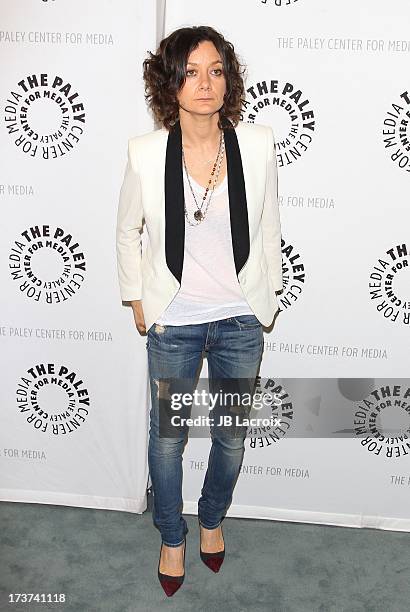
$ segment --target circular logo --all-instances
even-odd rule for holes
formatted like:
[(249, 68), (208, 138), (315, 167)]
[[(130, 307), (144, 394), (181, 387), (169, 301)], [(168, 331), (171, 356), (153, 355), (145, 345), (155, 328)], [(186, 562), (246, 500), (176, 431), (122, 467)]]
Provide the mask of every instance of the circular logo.
[(358, 402), (354, 417), (354, 430), (357, 436), (364, 436), (360, 444), (370, 453), (388, 458), (396, 458), (404, 456), (408, 456), (410, 448), (410, 388), (399, 385), (387, 384), (372, 391), (362, 401)]
[(294, 414), (293, 402), (284, 388), (283, 385), (268, 377), (256, 376), (255, 385), (254, 399), (250, 416), (251, 419), (256, 417), (262, 420), (265, 416), (270, 418), (272, 423), (247, 428), (246, 438), (249, 448), (266, 448), (270, 447), (284, 438), (292, 426)]
[(261, 3), (267, 5), (271, 5), (279, 7), (284, 6), (288, 6), (292, 4), (294, 4), (300, 0), (260, 0)]
[(276, 156), (279, 167), (290, 165), (294, 163), (307, 151), (313, 140), (316, 125), (314, 112), (306, 95), (294, 83), (271, 79), (256, 82), (246, 89), (247, 99), (243, 101), (241, 119), (249, 123), (254, 123), (258, 122), (267, 125), (271, 123), (274, 127)]
[(305, 265), (301, 256), (296, 250), (295, 246), (285, 241), (282, 236), (281, 240), (282, 262), (283, 293), (278, 296), (279, 311), (286, 310), (299, 299), (303, 291), (305, 280)]
[(9, 254), (9, 267), (12, 280), (17, 283), (21, 293), (34, 301), (49, 304), (55, 304), (63, 302), (75, 295), (85, 281), (86, 267), (85, 256), (75, 238), (63, 228), (58, 226), (54, 227), (47, 225), (37, 225), (24, 230), (14, 242)]
[(4, 108), (6, 128), (18, 148), (30, 157), (40, 158), (46, 160), (57, 158), (72, 152), (82, 136), (85, 128), (85, 114), (84, 105), (78, 93), (72, 84), (59, 75), (42, 73), (28, 76), (20, 80), (9, 94)]
[(64, 364), (49, 363), (35, 364), (22, 376), (17, 386), (16, 395), (16, 403), (18, 411), (26, 421), (36, 430), (55, 437), (72, 433), (78, 430), (86, 420), (89, 414), (90, 400), (89, 394), (84, 382), (79, 374)]
[(377, 264), (373, 266), (370, 276), (369, 289), (371, 299), (375, 305), (378, 312), (382, 314), (385, 319), (395, 323), (401, 323), (408, 326), (410, 322), (410, 297), (406, 299), (406, 294), (410, 285), (409, 270), (409, 257), (407, 245), (404, 243), (395, 246), (386, 251), (382, 258), (379, 258)]
[(386, 113), (383, 125), (383, 140), (385, 148), (388, 152), (393, 163), (406, 172), (410, 172), (410, 131), (409, 127), (410, 107), (410, 95), (408, 91), (403, 91), (399, 97), (401, 99), (391, 104), (391, 109)]

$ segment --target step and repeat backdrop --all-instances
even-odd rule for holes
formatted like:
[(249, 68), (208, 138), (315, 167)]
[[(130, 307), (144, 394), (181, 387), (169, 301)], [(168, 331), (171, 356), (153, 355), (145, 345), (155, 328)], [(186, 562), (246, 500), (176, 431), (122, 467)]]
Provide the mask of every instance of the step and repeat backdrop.
[(0, 246), (1, 313), (0, 318), (1, 365), (0, 461), (0, 499), (71, 505), (141, 512), (146, 508), (148, 416), (146, 410), (149, 392), (145, 343), (133, 324), (132, 309), (121, 302), (116, 271), (115, 230), (118, 198), (127, 159), (127, 141), (132, 135), (152, 129), (152, 121), (146, 110), (140, 71), (147, 50), (155, 46), (157, 23), (156, 3), (121, 2), (121, 11), (111, 0), (22, 0), (1, 5), (0, 58), (1, 65), (0, 200), (3, 217), (3, 234)]
[[(273, 326), (265, 331), (265, 349), (260, 371), (260, 390), (273, 392), (281, 401), (268, 409), (276, 418), (275, 425), (249, 429), (243, 466), (228, 516), (248, 517), (409, 530), (410, 464), (410, 390), (409, 365), (410, 291), (409, 257), (410, 105), (408, 2), (397, 0), (392, 8), (380, 0), (329, 2), (322, 0), (254, 0), (199, 3), (177, 0), (156, 3), (64, 0), (23, 0), (1, 10), (0, 53), (2, 114), (0, 192), (4, 223), (0, 247), (1, 317), (0, 499), (139, 511), (146, 510), (146, 489), (150, 484), (147, 453), (150, 402), (145, 339), (135, 329), (131, 309), (120, 302), (115, 259), (115, 220), (129, 137), (156, 128), (143, 99), (142, 61), (164, 36), (180, 26), (211, 25), (232, 42), (246, 71), (242, 121), (270, 125), (275, 133), (281, 218), (284, 290), (279, 296), (280, 311)], [(184, 454), (184, 513), (196, 513), (210, 448), (210, 438), (192, 433)], [(208, 377), (206, 358), (200, 377)]]

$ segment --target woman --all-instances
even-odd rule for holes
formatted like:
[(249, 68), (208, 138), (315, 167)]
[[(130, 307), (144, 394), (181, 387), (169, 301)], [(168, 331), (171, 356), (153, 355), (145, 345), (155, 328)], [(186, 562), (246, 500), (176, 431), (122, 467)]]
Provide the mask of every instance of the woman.
[[(166, 397), (164, 379), (193, 381), (200, 370), (203, 350), (207, 354), (210, 391), (216, 389), (217, 379), (255, 381), (264, 347), (262, 325), (270, 325), (278, 308), (275, 292), (282, 289), (281, 234), (277, 195), (277, 170), (272, 129), (268, 126), (239, 122), (244, 86), (234, 47), (210, 26), (180, 28), (161, 41), (158, 51), (143, 62), (146, 98), (161, 128), (129, 140), (127, 165), (120, 196), (117, 224), (117, 258), (121, 297), (132, 305), (136, 327), (141, 334), (147, 330), (147, 349), (152, 402), (148, 456), (153, 492), (153, 523), (160, 531), (162, 541), (157, 575), (167, 595), (171, 595), (183, 584), (187, 525), (182, 515), (182, 456), (187, 437), (186, 429), (164, 437), (160, 432), (160, 404)], [(246, 428), (239, 426), (228, 432), (217, 425), (219, 407), (215, 405), (214, 424), (210, 427), (212, 446), (198, 508), (201, 559), (214, 572), (218, 571), (224, 558), (225, 547), (221, 524), (230, 505), (243, 458)], [(140, 233), (145, 219), (149, 240), (142, 255)]]

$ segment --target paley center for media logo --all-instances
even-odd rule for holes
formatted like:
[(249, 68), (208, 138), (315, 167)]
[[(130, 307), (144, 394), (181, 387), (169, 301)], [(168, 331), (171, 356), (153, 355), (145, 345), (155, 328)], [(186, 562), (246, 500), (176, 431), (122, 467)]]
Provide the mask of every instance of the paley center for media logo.
[(54, 437), (70, 434), (78, 430), (86, 421), (89, 414), (90, 398), (88, 390), (80, 374), (65, 364), (59, 363), (40, 363), (29, 368), (21, 377), (17, 385), (16, 394), (16, 403), (18, 411), (30, 426), (36, 430)]
[(383, 124), (383, 139), (386, 150), (389, 152), (390, 158), (397, 166), (406, 172), (410, 172), (410, 94), (406, 89), (399, 96), (399, 100), (391, 104), (391, 110), (387, 111)]
[(294, 244), (285, 241), (283, 237), (281, 239), (282, 263), (282, 269), (283, 291), (277, 295), (279, 307), (279, 311), (289, 309), (294, 303), (298, 301), (302, 294), (304, 288), (306, 277), (306, 267), (302, 257)]
[(404, 385), (387, 384), (373, 389), (362, 401), (358, 402), (354, 417), (354, 432), (363, 439), (359, 442), (369, 453), (391, 459), (408, 456), (410, 452), (410, 388)]
[(279, 167), (291, 165), (297, 161), (308, 149), (312, 143), (316, 126), (315, 115), (307, 96), (296, 84), (276, 79), (265, 79), (252, 84), (246, 89), (247, 99), (243, 101), (241, 119), (246, 122), (253, 123), (271, 124), (273, 128), (277, 161)]
[[(289, 394), (282, 383), (270, 377), (264, 378), (258, 375), (255, 380), (255, 393), (258, 397), (263, 398), (263, 410), (260, 410), (260, 415), (268, 416), (272, 419), (273, 423), (264, 425), (258, 425), (247, 428), (246, 439), (249, 449), (272, 448), (291, 431), (294, 423), (294, 408), (292, 400)], [(259, 411), (252, 410), (251, 417)]]
[(410, 321), (409, 264), (409, 251), (406, 243), (402, 243), (389, 248), (378, 260), (376, 264), (374, 265), (370, 274), (369, 287), (370, 298), (375, 305), (378, 312), (386, 319), (397, 324), (409, 325)]
[(4, 116), (6, 128), (16, 146), (28, 156), (47, 160), (61, 157), (73, 151), (85, 131), (85, 109), (79, 94), (73, 85), (60, 75), (54, 74), (40, 73), (27, 76), (18, 81), (7, 97), (4, 109)]
[(280, 7), (292, 5), (300, 1), (298, 0), (260, 0), (261, 4)]
[(86, 258), (78, 242), (73, 235), (61, 226), (38, 225), (26, 228), (14, 242), (9, 254), (9, 267), (12, 280), (17, 283), (19, 291), (29, 299), (47, 304), (55, 304), (63, 302), (75, 295), (82, 286), (86, 277)]

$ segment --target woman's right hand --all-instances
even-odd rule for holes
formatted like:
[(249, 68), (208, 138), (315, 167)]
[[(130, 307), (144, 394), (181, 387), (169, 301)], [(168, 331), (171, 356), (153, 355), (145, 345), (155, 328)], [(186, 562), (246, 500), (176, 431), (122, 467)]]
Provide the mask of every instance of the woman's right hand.
[(132, 307), (134, 316), (135, 324), (137, 328), (140, 333), (146, 333), (145, 320), (142, 305), (142, 300), (134, 300), (130, 302)]

